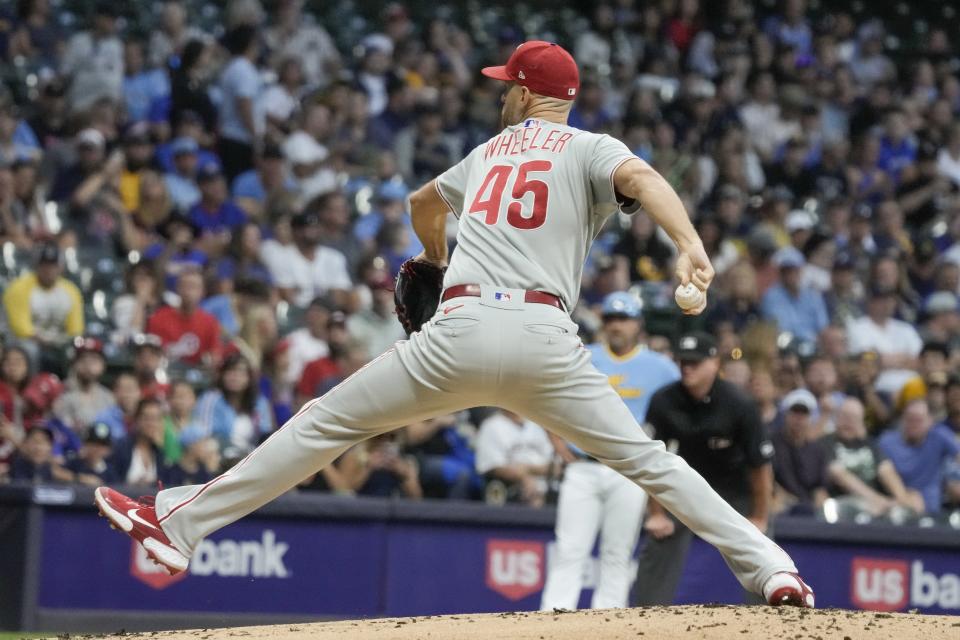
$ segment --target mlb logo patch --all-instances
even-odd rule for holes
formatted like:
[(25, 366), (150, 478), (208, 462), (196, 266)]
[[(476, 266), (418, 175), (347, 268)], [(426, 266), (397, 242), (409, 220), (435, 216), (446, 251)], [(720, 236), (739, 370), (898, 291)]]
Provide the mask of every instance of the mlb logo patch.
[(496, 292), (494, 295), (495, 300), (501, 301), (509, 301), (513, 299), (510, 293), (500, 292)]

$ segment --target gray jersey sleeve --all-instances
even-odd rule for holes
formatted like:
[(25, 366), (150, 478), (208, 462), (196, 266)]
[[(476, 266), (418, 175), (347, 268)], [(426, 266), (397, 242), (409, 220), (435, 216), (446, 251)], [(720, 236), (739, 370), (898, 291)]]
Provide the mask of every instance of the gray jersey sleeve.
[(437, 177), (436, 184), (438, 193), (454, 214), (459, 218), (464, 207), (465, 192), (471, 159), (475, 156), (473, 151), (458, 163)]
[(625, 162), (636, 157), (627, 147), (624, 143), (608, 135), (603, 135), (598, 137), (588, 165), (589, 178), (595, 203), (598, 207), (606, 209), (615, 208), (629, 214), (635, 213), (640, 207), (639, 203), (635, 201), (620, 202), (616, 195), (613, 182), (613, 176), (616, 169)]

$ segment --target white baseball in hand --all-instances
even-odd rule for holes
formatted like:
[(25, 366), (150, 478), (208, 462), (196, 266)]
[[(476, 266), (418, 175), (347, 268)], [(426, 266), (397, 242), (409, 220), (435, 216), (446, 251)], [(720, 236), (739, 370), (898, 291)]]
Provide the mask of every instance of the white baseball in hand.
[(675, 300), (679, 307), (684, 310), (694, 309), (700, 306), (704, 300), (704, 292), (700, 290), (697, 286), (692, 283), (678, 286), (675, 292)]

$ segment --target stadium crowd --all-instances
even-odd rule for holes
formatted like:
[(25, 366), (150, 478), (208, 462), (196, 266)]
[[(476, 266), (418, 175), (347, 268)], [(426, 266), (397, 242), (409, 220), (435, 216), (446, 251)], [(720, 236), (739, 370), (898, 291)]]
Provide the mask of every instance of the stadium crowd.
[[(499, 64), (526, 38), (555, 40), (570, 48), (581, 66), (582, 88), (570, 125), (617, 136), (664, 175), (682, 196), (719, 274), (703, 317), (683, 317), (672, 301), (672, 246), (645, 215), (615, 217), (596, 239), (575, 313), (586, 341), (602, 339), (600, 305), (607, 294), (628, 289), (643, 299), (647, 348), (670, 354), (681, 331), (705, 328), (718, 339), (722, 376), (751, 393), (778, 449), (773, 463), (781, 510), (837, 517), (943, 518), (960, 507), (960, 63), (955, 43), (957, 12), (932, 4), (929, 16), (906, 4), (869, 16), (858, 3), (666, 0), (609, 0), (531, 17), (520, 4), (467, 12), (440, 6), (338, 2), (292, 0), (168, 1), (147, 8), (113, 2), (20, 0), (0, 8), (0, 53), (4, 69), (0, 108), (0, 271), (5, 322), (0, 373), (0, 481), (152, 484), (200, 483), (245, 455), (309, 399), (321, 395), (405, 335), (393, 314), (392, 281), (400, 264), (421, 250), (408, 216), (407, 193), (451, 166), (498, 130), (500, 86), (478, 74), (483, 64)], [(356, 447), (299, 488), (304, 491), (522, 501), (542, 505), (556, 484), (558, 459), (542, 430), (518, 416), (482, 408), (421, 423)]]

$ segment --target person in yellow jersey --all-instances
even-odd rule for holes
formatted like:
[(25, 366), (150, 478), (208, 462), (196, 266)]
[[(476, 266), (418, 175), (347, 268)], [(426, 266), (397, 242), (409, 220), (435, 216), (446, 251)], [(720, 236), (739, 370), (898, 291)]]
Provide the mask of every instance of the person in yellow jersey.
[(2, 295), (10, 331), (19, 339), (35, 341), (39, 347), (50, 347), (62, 345), (70, 339), (83, 333), (84, 329), (83, 304), (80, 291), (76, 285), (63, 277), (59, 247), (51, 241), (40, 246), (35, 269), (25, 273), (13, 281)]

